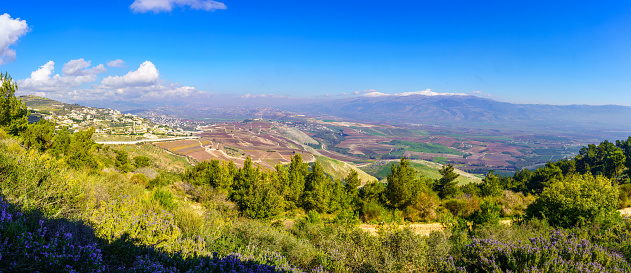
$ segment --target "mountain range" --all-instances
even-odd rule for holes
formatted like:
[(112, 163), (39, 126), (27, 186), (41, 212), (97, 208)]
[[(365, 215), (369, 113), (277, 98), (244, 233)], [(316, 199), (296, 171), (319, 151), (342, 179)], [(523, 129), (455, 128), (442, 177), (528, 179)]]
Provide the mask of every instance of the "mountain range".
[(415, 94), (399, 95), (369, 94), (360, 97), (297, 105), (289, 105), (281, 108), (299, 113), (336, 119), (399, 125), (420, 125), (496, 129), (540, 130), (571, 133), (592, 133), (596, 132), (617, 135), (631, 135), (631, 107), (614, 105), (556, 105), (534, 104), (515, 104), (469, 95), (429, 95)]

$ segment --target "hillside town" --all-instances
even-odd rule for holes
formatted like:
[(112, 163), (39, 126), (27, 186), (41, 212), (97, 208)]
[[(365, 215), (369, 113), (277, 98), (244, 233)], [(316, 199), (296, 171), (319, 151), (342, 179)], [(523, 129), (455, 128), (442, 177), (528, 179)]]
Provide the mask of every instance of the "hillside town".
[(95, 128), (95, 137), (105, 138), (113, 136), (133, 136), (150, 139), (168, 136), (187, 136), (191, 134), (183, 129), (151, 121), (145, 118), (111, 109), (87, 107), (63, 103), (31, 97), (24, 99), (30, 111), (42, 118), (56, 123), (58, 128), (66, 127), (75, 132), (91, 127)]

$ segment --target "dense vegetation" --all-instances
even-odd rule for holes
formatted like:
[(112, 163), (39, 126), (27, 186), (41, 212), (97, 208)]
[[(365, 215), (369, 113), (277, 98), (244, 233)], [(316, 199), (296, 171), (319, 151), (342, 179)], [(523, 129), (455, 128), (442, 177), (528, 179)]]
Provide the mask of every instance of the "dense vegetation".
[[(522, 170), (511, 176), (499, 176), (490, 171), (481, 184), (457, 185), (453, 166), (447, 165), (440, 170), (441, 178), (431, 179), (418, 173), (405, 158), (390, 167), (386, 183), (362, 183), (354, 171), (342, 180), (332, 180), (317, 162), (310, 169), (297, 154), (287, 166), (279, 165), (272, 171), (260, 170), (248, 159), (242, 168), (217, 161), (203, 162), (178, 174), (157, 167), (156, 159), (146, 155), (132, 157), (121, 147), (97, 145), (91, 140), (92, 130), (71, 132), (45, 120), (29, 124), (27, 108), (13, 96), (17, 85), (4, 74), (0, 101), (0, 271), (143, 272), (275, 272), (323, 271), (344, 272), (488, 272), (566, 272), (631, 272), (631, 219), (621, 217), (617, 209), (628, 205), (631, 192), (631, 139), (585, 146), (576, 158), (552, 162), (534, 171)], [(408, 224), (440, 221), (446, 229), (423, 236), (415, 234)], [(374, 236), (357, 227), (362, 222), (379, 228)], [(514, 219), (511, 225), (500, 224), (501, 217)]]

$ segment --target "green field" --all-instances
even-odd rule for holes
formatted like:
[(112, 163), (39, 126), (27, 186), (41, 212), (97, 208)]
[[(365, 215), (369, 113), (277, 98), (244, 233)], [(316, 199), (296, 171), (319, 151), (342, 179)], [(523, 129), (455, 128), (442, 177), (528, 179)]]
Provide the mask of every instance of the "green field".
[(386, 144), (393, 145), (398, 148), (404, 148), (408, 151), (427, 153), (449, 154), (458, 155), (463, 155), (464, 153), (438, 144), (424, 143), (420, 143), (408, 141), (398, 140), (393, 140), (389, 142), (383, 142), (380, 144)]
[[(385, 180), (390, 171), (392, 164), (398, 164), (398, 161), (392, 160), (394, 161), (380, 161), (367, 166), (359, 168), (363, 170), (367, 173), (374, 176), (380, 180)], [(411, 166), (420, 174), (432, 179), (438, 179), (442, 177), (439, 172), (440, 165), (435, 163), (423, 161), (417, 161), (415, 160), (411, 162)], [(471, 178), (460, 175), (456, 180), (460, 185), (464, 185), (470, 183), (478, 183), (480, 180), (480, 178)], [(462, 172), (458, 172), (459, 174)]]

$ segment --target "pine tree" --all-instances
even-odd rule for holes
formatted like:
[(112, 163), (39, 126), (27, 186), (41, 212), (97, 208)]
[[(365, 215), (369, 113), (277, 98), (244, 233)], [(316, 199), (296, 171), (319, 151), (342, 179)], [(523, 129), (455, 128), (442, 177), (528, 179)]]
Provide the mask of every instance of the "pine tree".
[(303, 208), (308, 211), (311, 210), (315, 210), (318, 212), (323, 212), (329, 210), (328, 205), (330, 196), (329, 192), (330, 188), (330, 179), (324, 172), (322, 168), (320, 163), (316, 161), (312, 168), (312, 170), (307, 176), (305, 180), (305, 187), (303, 195)]
[(288, 201), (290, 206), (301, 206), (301, 198), (304, 192), (305, 186), (305, 180), (308, 173), (308, 166), (303, 161), (300, 155), (301, 154), (297, 154), (291, 158), (291, 162), (288, 169), (288, 189), (285, 195), (285, 199)]
[(1, 84), (0, 89), (0, 128), (4, 129), (8, 133), (16, 136), (22, 133), (28, 127), (28, 117), (31, 113), (23, 102), (15, 97), (15, 93), (18, 88), (16, 83), (6, 72), (4, 75), (0, 74), (0, 80)]
[(417, 176), (417, 172), (410, 165), (410, 161), (405, 158), (401, 158), (399, 165), (395, 164), (391, 166), (391, 172), (387, 177), (388, 183), (384, 193), (390, 206), (397, 209), (402, 209), (409, 205), (413, 197), (419, 182)]
[(448, 164), (447, 166), (443, 166), (439, 172), (442, 176), (439, 180), (437, 186), (437, 190), (441, 198), (445, 198), (450, 197), (454, 195), (458, 192), (458, 187), (456, 179), (460, 176), (454, 172), (454, 168), (452, 164)]

